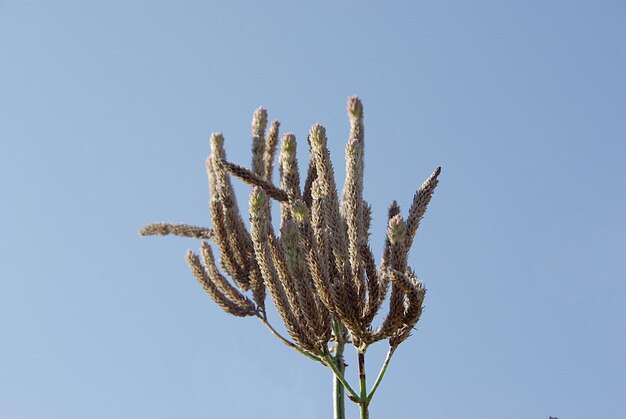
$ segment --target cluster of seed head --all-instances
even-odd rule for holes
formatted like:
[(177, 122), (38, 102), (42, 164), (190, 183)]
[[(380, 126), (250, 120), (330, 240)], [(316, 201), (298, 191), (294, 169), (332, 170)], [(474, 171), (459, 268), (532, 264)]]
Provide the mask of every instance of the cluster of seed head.
[[(340, 201), (338, 194), (324, 126), (316, 124), (311, 128), (308, 138), (310, 160), (303, 188), (296, 156), (296, 138), (292, 133), (282, 136), (278, 161), (279, 185), (272, 181), (274, 157), (277, 150), (280, 124), (275, 120), (267, 130), (267, 111), (261, 107), (255, 111), (252, 123), (252, 166), (248, 169), (227, 161), (222, 133), (211, 135), (211, 153), (206, 164), (210, 188), (210, 206), (212, 229), (181, 224), (154, 223), (141, 230), (141, 235), (161, 235), (170, 234), (211, 240), (220, 252), (219, 269), (208, 241), (202, 241), (200, 256), (190, 251), (185, 255), (194, 275), (213, 300), (225, 311), (236, 316), (258, 316), (266, 319), (265, 300), (268, 293), (294, 342), (304, 351), (318, 355), (326, 354), (328, 343), (338, 338), (332, 322), (340, 322), (348, 332), (353, 343), (358, 347), (384, 339), (396, 346), (408, 337), (422, 314), (425, 288), (407, 263), (408, 253), (424, 213), (437, 185), (440, 168), (436, 169), (416, 192), (405, 219), (395, 201), (389, 207), (387, 232), (381, 264), (378, 268), (368, 242), (371, 219), (371, 208), (363, 197), (364, 148), (363, 106), (356, 96), (348, 99), (350, 135), (346, 148), (346, 178)], [(231, 182), (231, 175), (253, 186), (249, 201), (250, 230), (247, 229), (240, 213)], [(379, 327), (373, 328), (372, 323), (387, 296), (390, 283), (389, 311)], [(280, 228), (275, 232), (271, 217), (271, 199), (280, 204)], [(232, 279), (232, 283), (222, 274), (221, 270)]]

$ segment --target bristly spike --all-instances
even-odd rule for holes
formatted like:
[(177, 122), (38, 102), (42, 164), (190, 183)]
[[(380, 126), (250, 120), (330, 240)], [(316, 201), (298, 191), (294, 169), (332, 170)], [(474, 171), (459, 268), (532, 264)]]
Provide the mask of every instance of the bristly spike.
[(272, 198), (278, 201), (283, 202), (288, 200), (288, 196), (286, 192), (278, 188), (271, 183), (260, 176), (236, 164), (225, 161), (221, 163), (229, 173), (246, 183), (252, 186), (257, 186), (261, 188)]
[(393, 200), (389, 208), (388, 213), (388, 219), (390, 219), (396, 215), (400, 213), (401, 210), (399, 205), (396, 200)]
[(309, 210), (305, 203), (300, 199), (296, 199), (291, 206), (291, 214), (294, 220), (299, 223), (303, 223), (309, 220), (310, 217)]
[[(221, 219), (217, 220), (214, 216), (214, 223), (219, 221), (221, 225), (219, 230), (215, 228), (216, 234), (214, 239), (222, 251), (228, 249), (230, 262), (234, 264), (236, 276), (233, 277), (240, 288), (247, 291), (250, 287), (250, 276), (251, 270), (255, 269), (255, 262), (247, 257), (252, 251), (252, 241), (241, 217), (229, 175), (224, 163), (227, 155), (224, 150), (224, 138), (221, 133), (214, 133), (211, 137), (211, 151), (209, 168), (209, 179), (215, 181), (214, 192), (211, 196), (211, 209), (212, 213), (220, 212)], [(220, 206), (219, 210), (215, 205)]]
[[(301, 197), (300, 184), (300, 177), (297, 157), (296, 156), (297, 145), (295, 135), (291, 133), (283, 135), (279, 160), (280, 188), (287, 193), (290, 202)], [(290, 209), (287, 202), (281, 202), (281, 222), (284, 222), (290, 218)]]
[(363, 201), (364, 155), (364, 140), (363, 109), (362, 104), (358, 97), (353, 96), (348, 99), (347, 109), (350, 121), (350, 135), (346, 148), (346, 178), (342, 194), (341, 213), (346, 223), (350, 272), (359, 303), (358, 311), (363, 312), (365, 305), (365, 285), (363, 265), (360, 255), (360, 248), (362, 244), (367, 242), (367, 233), (364, 214)]
[(394, 245), (403, 244), (406, 237), (407, 231), (407, 227), (401, 215), (398, 214), (389, 221), (389, 224), (387, 234), (391, 244)]
[(252, 192), (250, 196), (250, 203), (249, 207), (251, 216), (256, 217), (261, 217), (267, 203), (267, 197), (261, 188), (255, 187)]
[(417, 230), (426, 211), (428, 205), (433, 195), (435, 189), (438, 184), (438, 177), (441, 172), (441, 167), (438, 167), (421, 186), (415, 194), (412, 204), (409, 210), (409, 214), (407, 220), (407, 229), (406, 246), (408, 250), (411, 246)]
[(146, 226), (140, 230), (139, 234), (143, 236), (162, 235), (167, 235), (171, 234), (183, 237), (206, 239), (212, 238), (213, 232), (210, 228), (194, 226), (186, 224), (155, 223), (154, 223)]
[(248, 312), (253, 313), (255, 309), (254, 304), (238, 290), (230, 284), (227, 280), (219, 271), (216, 265), (212, 250), (210, 246), (206, 241), (202, 241), (201, 246), (201, 254), (208, 276), (215, 285), (218, 291), (239, 307), (243, 308)]
[(231, 300), (221, 292), (218, 287), (205, 269), (201, 264), (198, 255), (189, 250), (186, 256), (187, 261), (195, 277), (209, 295), (222, 309), (230, 314), (240, 317), (255, 315), (255, 310), (252, 304), (240, 304)]
[(287, 329), (290, 335), (301, 347), (306, 347), (311, 345), (298, 326), (298, 319), (293, 311), (281, 282), (278, 277), (277, 271), (273, 261), (269, 243), (270, 237), (273, 237), (272, 227), (267, 218), (262, 216), (262, 212), (257, 210), (260, 202), (268, 202), (265, 192), (259, 188), (255, 188), (251, 194), (250, 205), (252, 209), (250, 212), (251, 234), (254, 247), (254, 256), (258, 263), (264, 282), (266, 285), (275, 307)]
[(252, 172), (259, 176), (265, 177), (265, 166), (264, 162), (265, 148), (265, 132), (267, 124), (267, 111), (261, 107), (254, 112), (252, 124)]
[(310, 130), (311, 150), (311, 158), (315, 163), (317, 175), (313, 185), (312, 192), (313, 200), (312, 209), (319, 205), (322, 214), (321, 225), (317, 227), (323, 230), (330, 249), (331, 262), (338, 275), (342, 280), (349, 281), (349, 268), (347, 254), (347, 229), (344, 219), (341, 217), (333, 167), (327, 145), (326, 128), (316, 123)]
[(347, 105), (349, 117), (352, 119), (357, 119), (362, 118), (363, 114), (363, 106), (361, 101), (358, 96), (350, 96), (348, 99), (348, 103)]
[(273, 166), (274, 161), (274, 157), (276, 150), (278, 141), (280, 124), (279, 121), (272, 121), (267, 137), (265, 145), (264, 162), (264, 176), (267, 181), (272, 182)]

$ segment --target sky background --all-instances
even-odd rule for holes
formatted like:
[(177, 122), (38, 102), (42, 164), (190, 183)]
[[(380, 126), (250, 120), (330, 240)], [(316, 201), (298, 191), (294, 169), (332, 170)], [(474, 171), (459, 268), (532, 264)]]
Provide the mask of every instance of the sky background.
[[(0, 417), (16, 419), (65, 418), (204, 418), (315, 419), (331, 417), (331, 377), (329, 371), (281, 345), (255, 318), (237, 319), (222, 312), (197, 285), (183, 259), (186, 249), (198, 249), (198, 241), (173, 237), (142, 238), (136, 232), (148, 222), (163, 221), (210, 225), (205, 167), (210, 132), (223, 131), (229, 160), (249, 166), (251, 113), (261, 105), (299, 139), (300, 165), (307, 164), (305, 136), (313, 122), (326, 125), (339, 185), (343, 185), (345, 144), (349, 129), (345, 106), (348, 95), (359, 94), (365, 105), (366, 159), (365, 197), (373, 206), (372, 246), (377, 256), (382, 252), (388, 204), (397, 198), (405, 215), (415, 190), (439, 164), (443, 167), (439, 185), (408, 259), (428, 288), (424, 314), (413, 337), (399, 348), (371, 406), (371, 418), (545, 418), (576, 419), (625, 417), (626, 401), (626, 6), (623, 1), (435, 2), (349, 3), (193, 2), (0, 1), (0, 298)], [(384, 341), (368, 351), (368, 376), (375, 376), (388, 345)], [(241, 207), (247, 208), (248, 186), (236, 184)], [(354, 383), (356, 361), (348, 351), (348, 379)], [(347, 417), (358, 417), (350, 404)]]

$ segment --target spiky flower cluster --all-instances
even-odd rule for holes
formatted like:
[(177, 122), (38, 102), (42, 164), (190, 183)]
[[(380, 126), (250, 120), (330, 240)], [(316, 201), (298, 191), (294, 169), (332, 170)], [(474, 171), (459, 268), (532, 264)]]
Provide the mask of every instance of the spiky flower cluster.
[[(296, 136), (286, 133), (282, 138), (278, 162), (279, 184), (272, 181), (274, 157), (277, 147), (280, 124), (275, 120), (267, 130), (267, 111), (261, 107), (254, 113), (252, 125), (252, 166), (248, 169), (227, 161), (222, 133), (211, 135), (211, 153), (206, 164), (209, 181), (212, 228), (160, 223), (150, 225), (141, 230), (142, 235), (168, 234), (212, 240), (221, 254), (220, 267), (233, 281), (234, 285), (220, 272), (208, 241), (201, 242), (201, 257), (189, 250), (187, 261), (194, 275), (213, 300), (225, 311), (236, 316), (257, 316), (269, 326), (264, 300), (268, 292), (293, 342), (278, 335), (284, 342), (310, 357), (328, 365), (329, 343), (343, 344), (351, 340), (359, 352), (378, 340), (387, 339), (393, 349), (407, 338), (421, 315), (425, 289), (407, 262), (408, 252), (438, 181), (438, 167), (416, 193), (405, 219), (395, 201), (389, 207), (387, 234), (381, 263), (378, 268), (368, 242), (371, 219), (371, 208), (363, 197), (364, 151), (363, 107), (358, 97), (349, 97), (348, 102), (350, 133), (346, 148), (346, 177), (340, 201), (338, 194), (324, 126), (316, 124), (311, 128), (308, 138), (310, 160), (303, 188), (296, 153)], [(250, 232), (246, 227), (240, 213), (231, 182), (230, 174), (253, 186), (249, 201)], [(375, 329), (372, 324), (388, 293), (389, 283), (391, 287), (389, 310), (381, 325)], [(280, 226), (276, 233), (271, 218), (271, 199), (280, 203)], [(243, 293), (250, 291), (251, 299)]]

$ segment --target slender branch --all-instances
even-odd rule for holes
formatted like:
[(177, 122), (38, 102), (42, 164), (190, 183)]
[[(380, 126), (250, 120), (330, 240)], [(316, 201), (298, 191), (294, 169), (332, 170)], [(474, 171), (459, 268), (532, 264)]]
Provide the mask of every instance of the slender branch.
[(326, 351), (323, 358), (326, 362), (328, 366), (332, 369), (335, 375), (341, 382), (350, 395), (352, 400), (358, 403), (360, 399), (356, 392), (352, 388), (347, 382), (345, 378), (338, 369), (332, 358), (330, 354)]
[(366, 378), (365, 363), (365, 351), (358, 351), (358, 368), (359, 372), (360, 392), (360, 413), (361, 419), (369, 419), (369, 414), (368, 410), (369, 400), (367, 396)]
[(273, 335), (283, 342), (286, 345), (307, 357), (326, 366), (327, 362), (321, 358), (306, 351), (301, 348), (294, 343), (284, 337), (277, 331), (273, 327), (268, 321), (267, 318), (259, 314), (256, 315), (270, 331)]
[(378, 376), (370, 393), (367, 399), (368, 403), (370, 402), (380, 383), (385, 374), (388, 365), (396, 349), (396, 346), (390, 346)]

